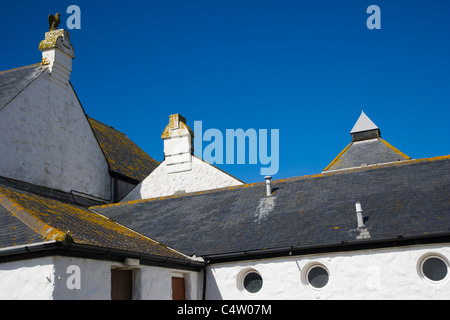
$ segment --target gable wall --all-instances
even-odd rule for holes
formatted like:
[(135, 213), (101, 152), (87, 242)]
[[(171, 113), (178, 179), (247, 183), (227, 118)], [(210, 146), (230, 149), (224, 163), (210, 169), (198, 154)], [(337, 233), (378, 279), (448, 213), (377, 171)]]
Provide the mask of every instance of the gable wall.
[(51, 81), (49, 71), (46, 72), (33, 82), (13, 100), (0, 111), (0, 148), (1, 152), (0, 175), (6, 177), (42, 186), (67, 192), (76, 191), (105, 199), (110, 199), (110, 178), (108, 174), (108, 165), (87, 120), (82, 108), (71, 86), (63, 87)]
[(227, 174), (215, 167), (192, 155), (192, 170), (173, 173), (168, 173), (165, 160), (145, 179), (121, 201), (128, 201), (173, 195), (179, 193), (187, 193), (229, 187), (243, 184), (242, 182)]

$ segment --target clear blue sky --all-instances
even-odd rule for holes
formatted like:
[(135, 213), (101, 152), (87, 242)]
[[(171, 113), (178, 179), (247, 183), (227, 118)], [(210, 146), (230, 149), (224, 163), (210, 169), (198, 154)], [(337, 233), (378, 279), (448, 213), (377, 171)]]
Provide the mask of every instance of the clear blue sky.
[[(0, 71), (40, 62), (41, 56), (38, 46), (48, 28), (47, 17), (49, 13), (62, 12), (62, 27), (66, 27), (67, 7), (73, 3), (81, 8), (81, 30), (69, 30), (76, 55), (71, 81), (87, 114), (125, 133), (157, 161), (163, 160), (163, 144), (160, 137), (171, 113), (181, 113), (192, 128), (195, 120), (203, 120), (203, 129), (216, 128), (225, 133), (225, 129), (280, 129), (280, 169), (275, 179), (318, 173), (351, 141), (350, 131), (362, 110), (380, 127), (383, 138), (412, 158), (430, 157), (450, 154), (450, 0), (374, 0), (366, 1), (284, 0), (124, 1), (63, 1), (59, 0), (25, 1), (1, 1), (1, 32)], [(259, 172), (261, 165), (220, 165), (222, 169), (247, 182), (264, 181)], [(374, 4), (381, 8), (381, 30), (371, 30), (366, 27), (367, 7)]]

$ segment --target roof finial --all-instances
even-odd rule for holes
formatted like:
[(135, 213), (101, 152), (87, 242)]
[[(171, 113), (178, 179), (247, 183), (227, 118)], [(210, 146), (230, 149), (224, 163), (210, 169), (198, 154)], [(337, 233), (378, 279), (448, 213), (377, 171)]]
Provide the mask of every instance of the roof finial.
[(351, 133), (361, 132), (362, 131), (366, 131), (370, 130), (379, 129), (369, 118), (364, 112), (363, 110), (362, 112), (356, 123), (351, 131)]
[(52, 31), (57, 30), (58, 25), (61, 23), (60, 17), (60, 13), (56, 13), (55, 15), (50, 14), (48, 18), (49, 26), (49, 31)]
[(380, 130), (364, 112), (363, 109), (361, 113), (361, 114), (351, 131), (352, 139), (352, 141), (364, 140), (379, 137), (381, 136)]

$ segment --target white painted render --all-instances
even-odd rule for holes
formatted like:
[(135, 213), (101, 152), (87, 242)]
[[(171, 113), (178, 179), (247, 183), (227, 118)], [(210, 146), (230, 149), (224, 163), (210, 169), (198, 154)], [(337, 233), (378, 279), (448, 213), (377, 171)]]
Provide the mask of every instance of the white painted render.
[(192, 169), (185, 171), (173, 173), (168, 173), (166, 161), (164, 161), (146, 178), (123, 199), (122, 202), (143, 199), (186, 193), (195, 192), (213, 189), (242, 185), (244, 183), (206, 162), (193, 155), (192, 158)]
[(53, 296), (54, 282), (54, 274), (53, 257), (46, 257), (37, 259), (23, 260), (5, 263), (0, 264), (0, 300), (51, 300)]
[(187, 171), (192, 169), (192, 147), (191, 143), (192, 139), (190, 135), (184, 135), (164, 138), (164, 150), (166, 169), (167, 173), (177, 173)]
[[(420, 261), (429, 254), (437, 254), (448, 262), (450, 258), (450, 245), (426, 245), (396, 248), (312, 255), (218, 264), (208, 267), (207, 276), (206, 299), (256, 299), (260, 300), (269, 299), (287, 300), (292, 299), (441, 299), (450, 299), (450, 275), (441, 283), (434, 283), (423, 277), (420, 271)], [(317, 263), (325, 266), (329, 272), (329, 282), (325, 287), (319, 290), (311, 288), (305, 280), (306, 269)], [(249, 294), (242, 290), (242, 275), (249, 270), (255, 270), (262, 276), (263, 282), (262, 290), (255, 294)]]
[(0, 134), (0, 148), (2, 155), (2, 160), (0, 164), (0, 176), (6, 177), (66, 192), (77, 191), (108, 200), (111, 196), (107, 162), (87, 120), (82, 108), (74, 91), (70, 85), (64, 87), (52, 80), (52, 76), (47, 69), (42, 75), (33, 82), (0, 111), (0, 127), (5, 134)]
[(134, 281), (135, 287), (133, 299), (140, 300), (172, 300), (172, 276), (176, 274), (177, 276), (182, 275), (185, 280), (185, 296), (186, 300), (200, 300), (202, 292), (201, 273), (197, 272), (190, 272), (158, 267), (143, 266), (139, 269), (136, 269)]
[[(128, 268), (124, 264), (116, 262), (79, 258), (75, 258), (59, 256), (55, 256), (4, 263), (0, 264), (0, 300), (109, 300), (111, 296), (111, 268)], [(191, 300), (201, 299), (201, 292), (200, 273), (167, 268), (140, 265), (133, 268), (133, 299), (140, 300), (172, 300), (172, 287), (171, 283), (173, 274), (183, 275), (185, 279), (186, 293), (186, 299)], [(79, 283), (77, 278), (79, 274)]]

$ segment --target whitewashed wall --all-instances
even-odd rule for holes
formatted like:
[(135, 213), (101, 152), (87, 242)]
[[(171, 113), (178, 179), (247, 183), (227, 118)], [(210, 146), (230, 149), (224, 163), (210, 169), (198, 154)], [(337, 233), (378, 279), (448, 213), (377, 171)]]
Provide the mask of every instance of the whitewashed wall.
[(0, 300), (48, 300), (53, 299), (54, 284), (54, 274), (53, 257), (45, 257), (36, 259), (24, 260), (0, 264)]
[(174, 173), (168, 173), (165, 160), (145, 179), (121, 201), (127, 201), (172, 195), (178, 193), (187, 193), (214, 189), (234, 186), (243, 184), (241, 181), (213, 166), (195, 156), (192, 156), (192, 170)]
[(1, 152), (0, 175), (14, 179), (67, 192), (74, 190), (105, 199), (110, 199), (110, 179), (106, 160), (91, 129), (80, 104), (71, 86), (62, 87), (51, 81), (50, 72), (46, 72), (33, 82), (0, 111), (0, 148)]
[[(0, 300), (99, 300), (109, 300), (111, 296), (111, 268), (124, 267), (122, 263), (88, 259), (56, 256), (26, 260), (0, 264)], [(133, 270), (133, 299), (140, 300), (172, 300), (172, 274), (184, 274), (186, 287), (186, 299), (193, 300), (201, 298), (201, 286), (199, 282), (202, 278), (198, 272), (186, 271), (142, 265)], [(74, 280), (79, 274), (79, 287), (70, 287), (75, 284)]]
[[(438, 253), (450, 261), (450, 246), (424, 246), (342, 253), (303, 256), (220, 264), (210, 266), (207, 272), (207, 288), (206, 295), (207, 299), (280, 299), (284, 300), (293, 299), (450, 299), (450, 287), (449, 274), (443, 283), (434, 284), (423, 278), (418, 270), (421, 258), (430, 253)], [(330, 275), (328, 284), (320, 290), (313, 290), (301, 280), (309, 264), (316, 262), (323, 264), (328, 270)], [(258, 293), (251, 295), (241, 290), (239, 284), (241, 273), (251, 269), (257, 270), (263, 278), (263, 287)]]
[(185, 281), (185, 296), (186, 300), (199, 300), (201, 297), (202, 291), (201, 293), (202, 286), (200, 282), (202, 278), (200, 272), (185, 271), (156, 267), (144, 266), (135, 272), (135, 290), (133, 299), (140, 300), (172, 300), (172, 275), (176, 274), (178, 275), (183, 274)]

